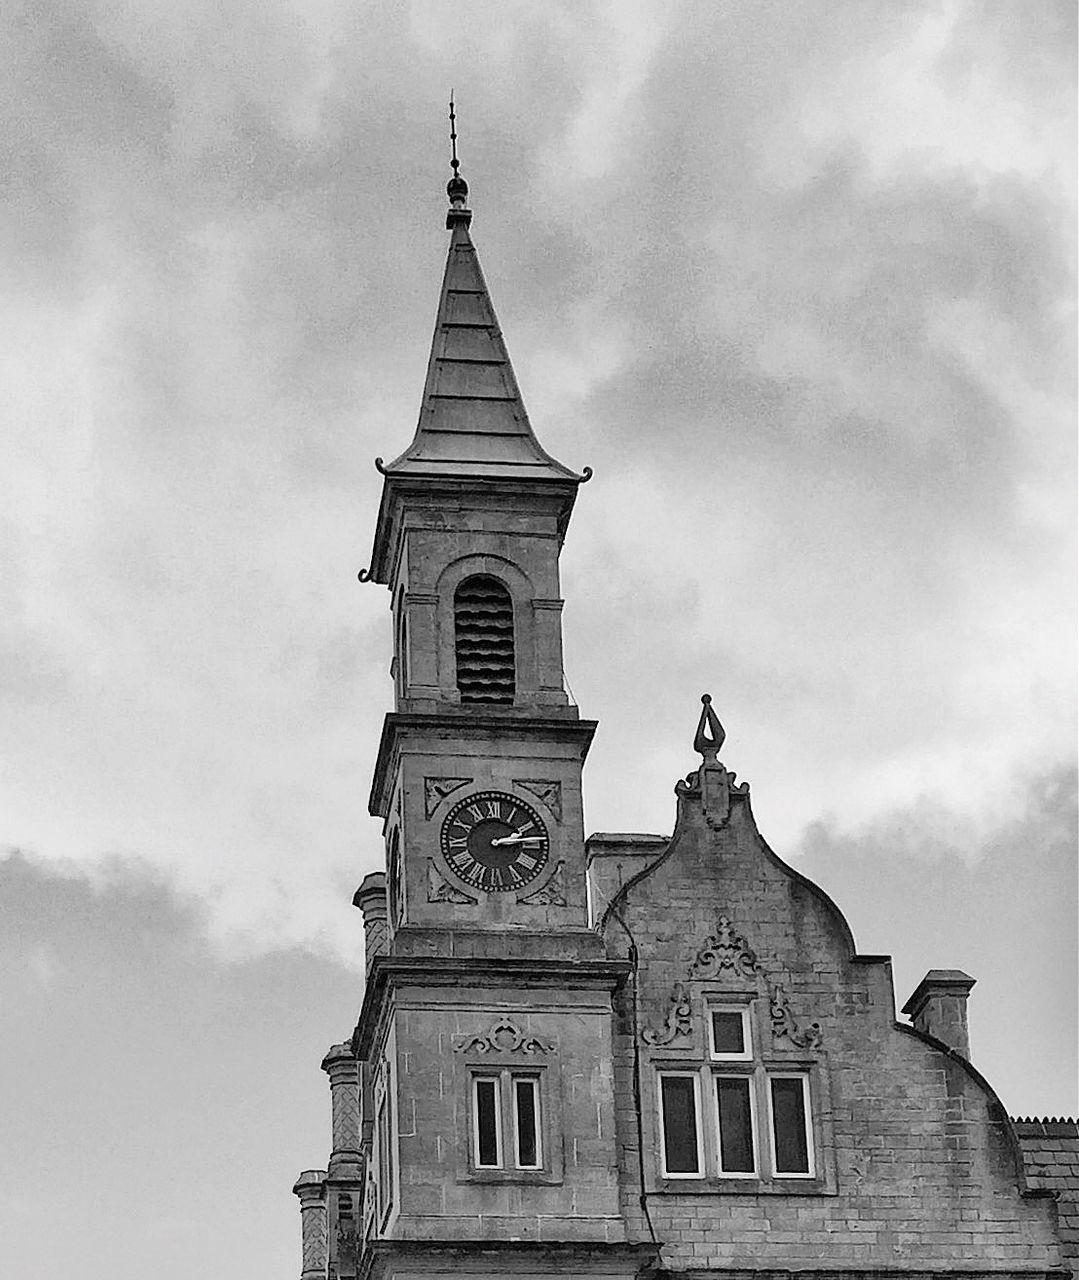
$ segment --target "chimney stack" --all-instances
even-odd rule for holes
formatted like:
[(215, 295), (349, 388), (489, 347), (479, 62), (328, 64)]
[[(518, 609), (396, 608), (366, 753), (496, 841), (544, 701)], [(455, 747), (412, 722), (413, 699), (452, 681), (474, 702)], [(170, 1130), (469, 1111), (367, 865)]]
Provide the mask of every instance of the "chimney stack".
[(348, 1043), (332, 1045), (320, 1065), (330, 1078), (332, 1117), (332, 1138), (333, 1146), (328, 1168), (329, 1178), (359, 1176), (362, 1157), (360, 1149), (360, 1065)]
[(327, 1173), (321, 1169), (302, 1172), (293, 1188), (293, 1193), (300, 1199), (302, 1238), (302, 1263), (301, 1280), (325, 1280), (327, 1272), (327, 1227), (324, 1185)]
[(367, 875), (355, 893), (353, 903), (363, 914), (365, 933), (365, 956), (368, 967), (374, 958), (387, 952), (389, 943), (386, 877), (384, 872), (374, 872)]
[(967, 1018), (967, 997), (976, 980), (959, 970), (934, 970), (927, 972), (904, 1006), (902, 1012), (910, 1016), (914, 1028), (943, 1042), (966, 1059), (971, 1059)]

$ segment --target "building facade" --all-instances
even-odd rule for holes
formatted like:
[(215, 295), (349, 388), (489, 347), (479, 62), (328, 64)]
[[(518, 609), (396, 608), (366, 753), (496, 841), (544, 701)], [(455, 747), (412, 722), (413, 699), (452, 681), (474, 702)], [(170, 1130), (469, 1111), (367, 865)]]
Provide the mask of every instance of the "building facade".
[(385, 479), (367, 579), (390, 589), (395, 707), (384, 719), (369, 807), (383, 821), (387, 864), (358, 888), (368, 955), (364, 1000), (353, 1036), (325, 1055), (332, 1105), (332, 1150), (327, 1168), (299, 1176), (304, 1280), (476, 1276), (788, 1278), (1067, 1277), (1079, 1253), (1079, 1139), (1074, 1121), (1012, 1121), (969, 1059), (965, 1004), (974, 980), (959, 971), (930, 970), (897, 1019), (888, 957), (857, 954), (849, 927), (829, 896), (775, 856), (755, 827), (748, 788), (719, 761), (725, 732), (705, 694), (693, 738), (697, 766), (676, 784), (674, 835), (584, 834), (581, 777), (596, 723), (582, 718), (563, 688), (559, 555), (580, 485), (588, 479), (547, 455), (532, 432), (472, 242), (466, 184), (456, 176), (448, 186), (450, 246), (418, 427), (406, 452), (379, 468)]

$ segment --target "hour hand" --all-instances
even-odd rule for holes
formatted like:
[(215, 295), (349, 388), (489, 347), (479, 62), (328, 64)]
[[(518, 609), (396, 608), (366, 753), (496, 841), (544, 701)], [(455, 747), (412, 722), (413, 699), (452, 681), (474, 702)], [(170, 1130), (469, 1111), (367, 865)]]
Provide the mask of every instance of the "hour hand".
[(512, 844), (538, 844), (543, 843), (543, 837), (524, 836), (516, 834), (512, 834), (507, 836), (498, 838), (494, 838), (489, 842), (493, 846), (500, 846)]

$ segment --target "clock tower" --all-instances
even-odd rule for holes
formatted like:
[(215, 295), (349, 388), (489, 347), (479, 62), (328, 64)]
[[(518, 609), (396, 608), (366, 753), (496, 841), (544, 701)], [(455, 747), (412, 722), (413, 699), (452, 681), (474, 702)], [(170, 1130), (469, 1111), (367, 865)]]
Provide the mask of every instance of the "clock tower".
[(449, 183), (451, 239), (418, 426), (410, 446), (391, 463), (376, 462), (385, 479), (370, 567), (360, 576), (389, 586), (393, 619), (395, 708), (385, 719), (370, 798), (370, 812), (385, 822), (389, 928), (395, 952), (452, 949), (461, 933), (543, 934), (588, 929), (580, 771), (596, 724), (582, 720), (566, 695), (563, 681), (559, 555), (578, 488), (590, 473), (572, 471), (545, 453), (532, 431), (469, 232), (466, 183), (457, 176)]
[[(613, 1066), (613, 995), (630, 973), (625, 959), (611, 959), (589, 921), (581, 771), (595, 728), (569, 701), (563, 679), (559, 556), (579, 486), (591, 473), (573, 471), (546, 453), (532, 431), (470, 234), (467, 188), (456, 171), (448, 186), (450, 243), (418, 424), (412, 443), (392, 462), (375, 461), (385, 480), (369, 566), (359, 576), (390, 588), (395, 708), (385, 717), (370, 796), (370, 812), (384, 823), (386, 876), (369, 876), (356, 896), (368, 926), (368, 969), (364, 1000), (350, 1050), (362, 1065), (366, 1161), (356, 1264), (369, 1275), (490, 1275), (491, 1250), (505, 1249), (509, 1269), (528, 1262), (522, 1242), (555, 1244), (578, 1272), (635, 1275), (641, 1246), (627, 1243), (619, 1189)], [(349, 1241), (331, 1193), (330, 1229)], [(332, 1265), (351, 1275), (344, 1245)]]

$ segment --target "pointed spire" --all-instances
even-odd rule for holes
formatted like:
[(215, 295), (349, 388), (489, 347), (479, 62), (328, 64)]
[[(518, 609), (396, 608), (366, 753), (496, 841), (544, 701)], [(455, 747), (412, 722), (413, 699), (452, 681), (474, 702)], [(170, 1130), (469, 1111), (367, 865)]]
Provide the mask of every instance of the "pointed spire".
[(589, 467), (580, 475), (546, 454), (533, 433), (469, 231), (472, 214), (466, 205), (469, 187), (459, 173), (455, 108), (450, 98), (452, 177), (446, 187), (450, 202), (446, 223), (451, 237), (416, 436), (406, 451), (389, 464), (375, 463), (385, 475), (423, 475), (431, 477), (550, 480), (579, 483), (592, 475)]

